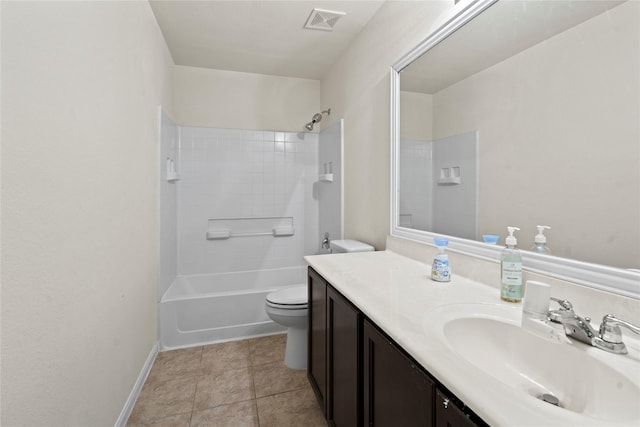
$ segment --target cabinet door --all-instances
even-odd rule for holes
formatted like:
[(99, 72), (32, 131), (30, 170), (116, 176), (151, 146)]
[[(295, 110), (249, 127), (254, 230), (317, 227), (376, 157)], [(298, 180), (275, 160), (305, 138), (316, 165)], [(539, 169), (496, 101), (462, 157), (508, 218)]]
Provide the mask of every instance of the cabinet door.
[(308, 290), (309, 294), (308, 299), (309, 302), (308, 307), (309, 320), (308, 327), (308, 360), (307, 375), (317, 398), (324, 415), (327, 416), (326, 403), (326, 331), (326, 301), (327, 283), (322, 277), (311, 268), (308, 268)]
[(434, 386), (433, 380), (429, 377), (405, 355), (383, 334), (369, 322), (365, 320), (363, 328), (363, 352), (364, 358), (363, 365), (364, 387), (364, 426), (395, 427), (432, 426), (434, 422), (433, 406)]
[(436, 427), (477, 427), (481, 424), (476, 423), (469, 417), (449, 398), (445, 394), (438, 389), (436, 392), (435, 404), (436, 408), (435, 410), (436, 414)]
[(327, 290), (327, 313), (328, 377), (328, 411), (327, 418), (334, 427), (356, 427), (361, 425), (360, 418), (360, 400), (359, 386), (360, 382), (359, 367), (360, 353), (359, 349), (360, 335), (359, 331), (360, 315), (358, 310), (345, 298), (329, 286)]

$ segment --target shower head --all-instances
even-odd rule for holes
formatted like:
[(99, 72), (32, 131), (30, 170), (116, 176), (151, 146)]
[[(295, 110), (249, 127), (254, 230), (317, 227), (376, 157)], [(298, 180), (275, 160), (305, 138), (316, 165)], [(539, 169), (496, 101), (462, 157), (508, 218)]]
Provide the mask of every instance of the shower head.
[(307, 131), (312, 131), (314, 127), (314, 125), (322, 120), (323, 114), (325, 114), (330, 115), (331, 109), (326, 109), (328, 110), (325, 110), (320, 113), (315, 113), (312, 118), (312, 121), (308, 123), (304, 126)]

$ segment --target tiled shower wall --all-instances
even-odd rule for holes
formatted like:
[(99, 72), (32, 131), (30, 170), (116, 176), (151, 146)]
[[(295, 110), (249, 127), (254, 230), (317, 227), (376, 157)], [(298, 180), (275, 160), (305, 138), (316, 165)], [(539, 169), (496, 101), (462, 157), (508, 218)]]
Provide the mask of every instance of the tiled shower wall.
[(400, 170), (399, 175), (400, 185), (399, 206), (399, 225), (422, 230), (433, 230), (433, 178), (432, 165), (433, 145), (432, 141), (402, 140), (400, 144), (399, 156)]
[[(178, 201), (178, 275), (214, 273), (297, 266), (304, 266), (303, 255), (315, 253), (317, 246), (318, 206), (313, 194), (313, 185), (318, 175), (318, 134), (191, 127), (180, 127)], [(293, 217), (295, 235), (277, 237), (271, 236), (232, 237), (220, 240), (206, 240), (209, 219), (250, 218), (265, 218), (269, 217)]]
[(167, 181), (167, 171), (166, 164), (167, 158), (177, 161), (178, 157), (178, 127), (164, 110), (160, 109), (161, 134), (159, 167), (160, 215), (160, 252), (158, 301), (163, 296), (177, 275), (177, 181)]

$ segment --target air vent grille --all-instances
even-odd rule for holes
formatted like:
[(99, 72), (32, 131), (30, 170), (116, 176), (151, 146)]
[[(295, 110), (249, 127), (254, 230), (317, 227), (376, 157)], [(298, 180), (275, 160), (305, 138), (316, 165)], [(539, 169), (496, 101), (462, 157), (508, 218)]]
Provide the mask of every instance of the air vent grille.
[(329, 31), (332, 31), (334, 26), (340, 18), (347, 14), (343, 12), (320, 9), (314, 8), (308, 18), (303, 28), (310, 29)]

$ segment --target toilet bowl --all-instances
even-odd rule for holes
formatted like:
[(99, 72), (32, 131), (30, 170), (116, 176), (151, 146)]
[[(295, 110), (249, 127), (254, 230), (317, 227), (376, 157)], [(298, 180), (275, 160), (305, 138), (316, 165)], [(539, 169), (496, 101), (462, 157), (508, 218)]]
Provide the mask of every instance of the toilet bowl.
[[(308, 306), (308, 285), (300, 285), (285, 288), (268, 294), (265, 303), (265, 310), (270, 319), (279, 324), (288, 328), (285, 355), (285, 364), (291, 369), (306, 369), (307, 365)], [(362, 252), (375, 251), (374, 247), (365, 243), (355, 240), (335, 240), (330, 242), (331, 253)]]
[(289, 368), (296, 369), (306, 369), (307, 365), (307, 337), (308, 315), (308, 296), (307, 285), (299, 285), (285, 288), (268, 294), (265, 303), (265, 310), (267, 314), (275, 323), (288, 327), (285, 355), (285, 363)]

